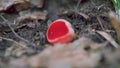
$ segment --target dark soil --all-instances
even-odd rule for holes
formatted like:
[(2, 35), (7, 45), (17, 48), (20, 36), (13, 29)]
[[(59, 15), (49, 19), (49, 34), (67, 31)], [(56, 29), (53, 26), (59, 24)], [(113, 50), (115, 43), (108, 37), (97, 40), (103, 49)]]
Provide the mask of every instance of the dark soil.
[[(92, 32), (93, 28), (95, 30), (109, 30), (114, 31), (110, 23), (109, 17), (108, 16), (108, 12), (112, 10), (113, 11), (114, 11), (114, 7), (111, 1), (112, 0), (83, 0), (83, 1), (79, 3), (79, 0), (47, 0), (45, 3), (43, 8), (39, 9), (34, 7), (29, 10), (34, 11), (42, 11), (46, 10), (48, 13), (47, 18), (44, 20), (37, 20), (29, 21), (18, 23), (17, 24), (17, 25), (12, 26), (13, 28), (21, 26), (28, 23), (32, 23), (36, 26), (34, 27), (36, 28), (24, 27), (16, 31), (16, 33), (25, 39), (29, 40), (31, 42), (35, 43), (36, 45), (37, 46), (33, 47), (29, 45), (26, 46), (29, 47), (34, 50), (31, 52), (26, 52), (28, 53), (21, 55), (23, 56), (25, 55), (30, 56), (35, 54), (39, 52), (45, 48), (46, 47), (45, 44), (49, 44), (46, 38), (46, 32), (48, 27), (51, 22), (55, 20), (60, 18), (68, 20), (73, 26), (74, 29), (76, 34), (76, 38), (73, 41), (76, 39), (77, 39), (82, 36), (90, 37), (91, 38), (97, 42), (104, 42), (104, 38), (101, 38), (101, 36), (99, 34), (95, 33)], [(8, 62), (11, 57), (18, 58), (22, 56), (10, 55), (9, 54), (9, 58), (4, 56), (7, 49), (13, 45), (15, 43), (13, 42), (8, 40), (2, 39), (0, 39), (0, 65), (5, 65), (5, 63), (9, 63)], [(6, 24), (3, 24), (3, 20), (1, 18), (0, 21), (0, 36), (4, 38), (12, 39), (18, 42), (21, 42), (21, 40), (13, 34), (9, 28)], [(18, 13), (13, 14), (9, 14), (1, 13), (10, 23), (12, 25), (15, 19), (19, 16)], [(111, 34), (116, 40), (116, 37), (115, 32), (111, 32), (108, 34)], [(102, 25), (99, 24), (100, 20), (102, 23)]]

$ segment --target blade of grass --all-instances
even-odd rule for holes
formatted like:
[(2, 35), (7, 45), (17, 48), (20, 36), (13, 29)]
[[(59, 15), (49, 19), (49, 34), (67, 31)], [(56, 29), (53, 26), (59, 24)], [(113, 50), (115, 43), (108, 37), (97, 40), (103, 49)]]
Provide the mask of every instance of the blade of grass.
[(120, 20), (120, 0), (112, 0), (113, 3), (115, 7), (117, 15), (118, 15), (118, 16)]

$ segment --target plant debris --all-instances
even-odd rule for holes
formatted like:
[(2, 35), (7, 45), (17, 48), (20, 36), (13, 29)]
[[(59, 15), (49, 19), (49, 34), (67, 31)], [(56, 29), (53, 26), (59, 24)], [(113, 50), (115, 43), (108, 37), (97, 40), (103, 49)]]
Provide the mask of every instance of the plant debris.
[(21, 16), (17, 18), (17, 21), (20, 22), (28, 21), (35, 20), (45, 20), (46, 18), (47, 12), (45, 11), (42, 12), (38, 11), (34, 11), (36, 12), (25, 14), (23, 15), (25, 16)]
[(110, 17), (111, 23), (117, 34), (118, 38), (120, 38), (120, 23), (114, 12), (111, 12), (109, 13)]
[(7, 13), (20, 12), (18, 11), (24, 10), (30, 8), (30, 4), (29, 0), (0, 0), (0, 11), (3, 11)]
[(101, 31), (95, 31), (101, 35), (108, 41), (116, 48), (120, 47), (119, 46), (119, 45), (110, 35), (105, 32)]
[(38, 8), (42, 8), (44, 4), (45, 0), (30, 0), (30, 2), (32, 5), (37, 7)]

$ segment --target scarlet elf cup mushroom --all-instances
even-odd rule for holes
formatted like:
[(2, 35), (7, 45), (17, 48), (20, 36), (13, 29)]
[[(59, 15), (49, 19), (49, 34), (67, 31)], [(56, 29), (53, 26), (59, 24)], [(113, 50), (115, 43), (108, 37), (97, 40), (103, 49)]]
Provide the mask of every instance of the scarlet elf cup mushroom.
[(71, 24), (67, 21), (63, 19), (60, 19), (56, 20), (49, 25), (51, 26), (49, 26), (46, 34), (48, 42), (52, 44), (59, 43), (68, 43), (73, 40), (74, 36), (75, 38), (75, 33), (73, 29)]

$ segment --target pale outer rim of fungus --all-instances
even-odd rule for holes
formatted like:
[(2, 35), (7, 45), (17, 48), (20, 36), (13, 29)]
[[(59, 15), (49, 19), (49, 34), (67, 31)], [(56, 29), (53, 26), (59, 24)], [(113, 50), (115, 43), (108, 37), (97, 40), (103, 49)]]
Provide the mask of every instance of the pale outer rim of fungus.
[[(75, 35), (75, 33), (71, 24), (67, 21), (63, 19), (59, 19), (55, 21), (51, 24), (50, 25), (49, 27), (57, 21), (63, 21), (68, 28), (68, 33), (65, 35), (58, 38), (63, 38), (67, 36), (69, 36), (69, 34), (74, 37)], [(48, 30), (47, 32), (47, 36), (46, 34), (48, 42), (52, 43), (60, 39), (57, 38), (53, 40), (48, 39)]]

